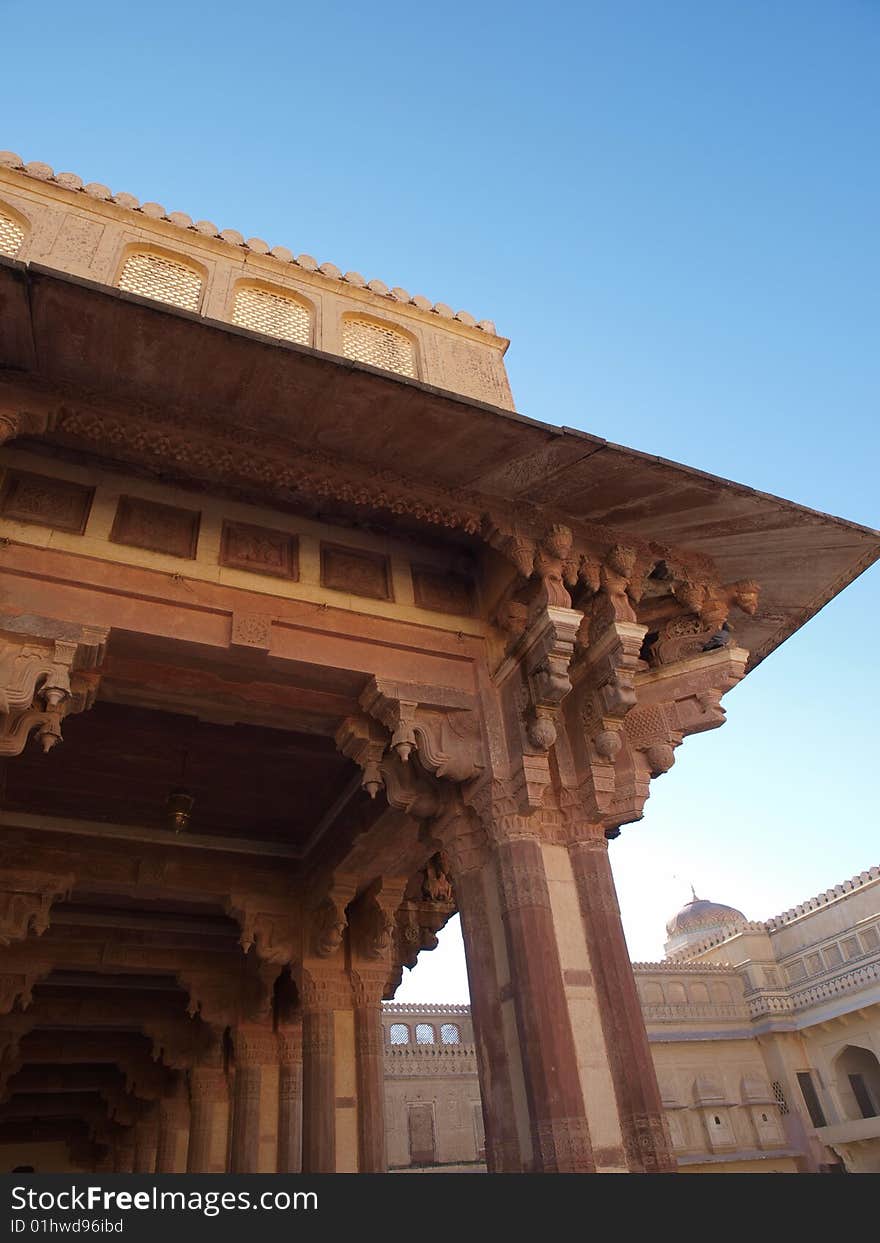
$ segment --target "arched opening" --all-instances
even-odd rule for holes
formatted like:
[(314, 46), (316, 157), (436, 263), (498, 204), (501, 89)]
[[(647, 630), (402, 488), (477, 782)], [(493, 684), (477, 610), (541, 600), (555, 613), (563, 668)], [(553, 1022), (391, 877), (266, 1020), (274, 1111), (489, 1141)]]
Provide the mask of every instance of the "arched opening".
[(848, 1045), (837, 1057), (835, 1066), (838, 1091), (848, 1119), (856, 1120), (880, 1115), (880, 1063), (873, 1052), (860, 1046)]
[(186, 310), (196, 312), (199, 308), (203, 283), (201, 274), (189, 265), (152, 251), (138, 250), (129, 254), (124, 263), (118, 281), (118, 286), (121, 290)]
[(312, 314), (308, 305), (299, 299), (277, 291), (254, 285), (241, 285), (236, 288), (232, 317), (233, 323), (248, 330), (302, 345), (310, 345), (312, 338)]

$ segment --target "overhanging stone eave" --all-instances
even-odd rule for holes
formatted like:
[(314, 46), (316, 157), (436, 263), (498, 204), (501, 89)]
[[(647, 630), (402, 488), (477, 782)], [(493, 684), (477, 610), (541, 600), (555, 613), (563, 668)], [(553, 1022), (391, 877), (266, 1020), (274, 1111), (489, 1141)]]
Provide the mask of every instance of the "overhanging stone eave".
[(756, 617), (739, 623), (737, 640), (752, 651), (752, 668), (880, 556), (879, 532), (694, 468), (609, 442), (584, 431), (552, 425), (312, 349), (278, 341), (45, 268), (0, 260), (0, 365), (8, 378), (29, 377), (47, 385), (191, 414), (239, 436), (271, 424), (307, 452), (331, 452), (361, 468), (392, 469), (487, 511), (497, 505), (533, 518), (613, 527), (617, 531), (711, 556), (725, 581), (751, 577), (762, 585), (762, 605)]

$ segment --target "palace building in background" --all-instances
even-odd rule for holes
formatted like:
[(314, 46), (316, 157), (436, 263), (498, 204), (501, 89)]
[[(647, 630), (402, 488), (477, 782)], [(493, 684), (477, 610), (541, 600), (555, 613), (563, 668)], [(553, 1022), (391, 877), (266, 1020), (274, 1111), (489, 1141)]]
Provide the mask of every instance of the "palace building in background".
[[(735, 908), (695, 898), (668, 923), (667, 957), (660, 963), (634, 963), (635, 978), (678, 1170), (689, 1173), (806, 1172), (880, 1172), (880, 868), (875, 867), (783, 914), (763, 922), (750, 922)], [(389, 1005), (383, 1007), (386, 1041), (386, 1125), (390, 1169), (485, 1169), (485, 1143), (475, 1049), (467, 1006)]]
[[(702, 984), (712, 1030), (751, 1030), (758, 978), (717, 965), (715, 947), (636, 976), (665, 1000), (641, 999), (621, 929), (606, 841), (642, 815), (652, 780), (669, 770), (685, 737), (723, 724), (722, 697), (880, 555), (880, 534), (713, 476), (514, 412), (503, 360), (506, 344), (491, 322), (217, 225), (5, 153), (0, 156), (0, 1136), (7, 1168), (180, 1172), (372, 1171), (431, 1150), (428, 1111), (403, 1110), (404, 1052), (386, 1054), (384, 1001), (456, 909), (462, 917), (473, 1013), (453, 1018), (479, 1076), (450, 1126), (479, 1138), (489, 1170), (539, 1172), (672, 1171), (707, 1126), (719, 1152), (746, 1112), (758, 1149), (770, 1142), (758, 1066), (731, 1080), (696, 1062), (671, 1078), (648, 1037), (679, 1003), (666, 988)], [(745, 926), (742, 948), (764, 971), (788, 934)], [(791, 1103), (799, 1054), (767, 1074)], [(874, 1092), (856, 1040), (844, 1068)], [(713, 1000), (712, 985), (724, 979), (733, 999)]]

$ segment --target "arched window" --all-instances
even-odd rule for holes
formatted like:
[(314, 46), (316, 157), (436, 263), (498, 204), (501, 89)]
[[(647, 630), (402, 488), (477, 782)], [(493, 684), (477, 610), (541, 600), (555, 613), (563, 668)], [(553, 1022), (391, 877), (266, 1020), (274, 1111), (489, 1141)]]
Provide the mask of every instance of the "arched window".
[(355, 317), (347, 317), (343, 320), (342, 331), (343, 354), (347, 358), (402, 375), (416, 377), (415, 349), (413, 343), (407, 335), (391, 326)]
[(119, 289), (190, 311), (198, 311), (203, 283), (200, 275), (194, 268), (149, 251), (139, 251), (132, 254), (126, 259), (118, 283)]
[(407, 1024), (395, 1023), (390, 1026), (390, 1043), (393, 1045), (408, 1045), (410, 1042), (410, 1033)]
[(416, 1026), (416, 1043), (422, 1045), (431, 1045), (435, 1044), (435, 1033), (432, 1025), (423, 1023)]
[(241, 286), (236, 290), (233, 312), (233, 322), (241, 327), (273, 337), (308, 346), (311, 341), (311, 315), (308, 307), (297, 299), (254, 286)]
[(0, 255), (11, 258), (15, 258), (24, 240), (24, 230), (17, 221), (0, 209)]
[(440, 1031), (441, 1043), (445, 1045), (456, 1045), (461, 1043), (461, 1035), (459, 1027), (455, 1024), (447, 1023), (441, 1025)]

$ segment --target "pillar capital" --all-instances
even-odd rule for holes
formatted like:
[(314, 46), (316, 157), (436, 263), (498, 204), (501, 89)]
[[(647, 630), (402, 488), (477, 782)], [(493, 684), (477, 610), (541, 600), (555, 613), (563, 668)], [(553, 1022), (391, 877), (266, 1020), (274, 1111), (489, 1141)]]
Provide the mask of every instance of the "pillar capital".
[(68, 897), (75, 879), (72, 873), (53, 873), (14, 868), (1, 868), (0, 873), (0, 946), (7, 946), (13, 941), (23, 940), (31, 932), (39, 937), (48, 928), (51, 908), (54, 902)]
[(242, 1024), (233, 1029), (232, 1040), (237, 1065), (250, 1067), (276, 1065), (279, 1059), (278, 1039), (271, 1027), (260, 1026), (252, 1024)]

